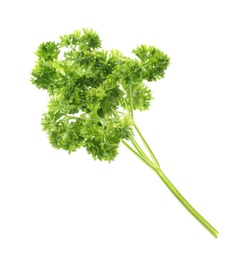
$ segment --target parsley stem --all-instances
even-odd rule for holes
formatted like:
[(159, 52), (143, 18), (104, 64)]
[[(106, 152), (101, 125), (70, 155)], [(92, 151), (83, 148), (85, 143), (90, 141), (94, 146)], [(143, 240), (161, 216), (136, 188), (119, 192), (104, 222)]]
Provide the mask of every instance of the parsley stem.
[(134, 126), (145, 146), (152, 158), (154, 162), (155, 163), (152, 163), (140, 146), (139, 146), (134, 138), (130, 140), (137, 151), (137, 152), (124, 141), (122, 141), (125, 146), (134, 154), (148, 166), (157, 173), (157, 174), (167, 187), (179, 201), (203, 226), (216, 238), (218, 237), (218, 231), (200, 214), (195, 210), (192, 206), (182, 195), (170, 181), (165, 175), (161, 169), (157, 160), (155, 156), (138, 128), (134, 121)]
[(216, 238), (218, 237), (218, 231), (203, 217), (194, 209), (191, 205), (181, 194), (170, 181), (165, 175), (159, 167), (158, 169), (154, 169), (160, 178), (168, 188), (173, 194), (181, 203), (202, 225)]
[(150, 159), (149, 159), (145, 153), (133, 137), (132, 139), (130, 139), (131, 142), (139, 154), (145, 159), (152, 165), (153, 165), (153, 164)]
[(149, 153), (153, 160), (155, 165), (159, 168), (160, 166), (158, 161), (153, 153), (151, 149), (147, 143), (138, 127), (134, 121), (134, 126), (141, 139)]
[(68, 120), (73, 119), (80, 119), (80, 117), (76, 116), (66, 116), (67, 121)]
[(134, 118), (133, 113), (133, 102), (132, 97), (131, 84), (128, 89), (129, 100), (130, 110), (131, 118), (133, 119)]
[(122, 143), (136, 156), (144, 163), (152, 169), (155, 170), (154, 165), (149, 162), (151, 161), (148, 161), (133, 149), (128, 143), (123, 140), (122, 139)]

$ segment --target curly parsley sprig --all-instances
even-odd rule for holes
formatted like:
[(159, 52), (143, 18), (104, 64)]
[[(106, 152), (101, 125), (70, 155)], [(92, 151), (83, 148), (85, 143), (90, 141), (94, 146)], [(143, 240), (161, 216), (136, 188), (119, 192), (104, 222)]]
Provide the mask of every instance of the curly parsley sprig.
[[(125, 56), (119, 51), (113, 49), (109, 51), (101, 49), (101, 41), (97, 33), (91, 29), (82, 29), (82, 31), (77, 30), (70, 34), (61, 36), (58, 42), (46, 42), (41, 44), (35, 53), (38, 59), (31, 73), (31, 81), (37, 88), (46, 90), (50, 97), (47, 112), (42, 115), (42, 125), (48, 136), (51, 144), (54, 148), (67, 150), (69, 154), (82, 147), (96, 159), (112, 162), (118, 154), (118, 150), (121, 143), (148, 166), (155, 171), (168, 188), (190, 213), (216, 237), (218, 233), (185, 199), (162, 172), (159, 163), (135, 122), (134, 115), (135, 110), (144, 111), (149, 109), (153, 94), (147, 84), (152, 81), (156, 81), (164, 77), (166, 69), (170, 63), (169, 57), (157, 48), (143, 44), (132, 50), (136, 57), (134, 59)], [(137, 135), (141, 140), (145, 147), (143, 149), (136, 140)]]

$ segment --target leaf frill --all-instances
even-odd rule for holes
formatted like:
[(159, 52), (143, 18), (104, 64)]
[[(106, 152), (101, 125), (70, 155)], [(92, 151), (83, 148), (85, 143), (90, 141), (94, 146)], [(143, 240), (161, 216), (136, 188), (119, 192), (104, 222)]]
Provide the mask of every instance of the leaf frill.
[[(169, 63), (169, 57), (153, 46), (142, 45), (131, 51), (137, 56), (133, 59), (125, 56), (119, 51), (113, 49), (109, 51), (102, 49), (99, 35), (93, 29), (82, 29), (82, 31), (77, 30), (70, 34), (63, 35), (57, 43), (53, 41), (41, 43), (36, 52), (37, 60), (31, 74), (31, 81), (37, 88), (46, 90), (50, 96), (47, 112), (43, 114), (42, 120), (43, 130), (47, 132), (51, 145), (58, 149), (64, 149), (71, 153), (82, 147), (86, 148), (87, 152), (95, 159), (111, 161), (117, 156), (120, 143), (123, 139), (128, 140), (133, 137), (133, 122), (130, 115), (131, 110), (148, 110), (152, 99), (152, 93), (146, 83), (162, 78)], [(133, 95), (131, 100), (129, 94)], [(132, 99), (132, 107), (130, 102)]]

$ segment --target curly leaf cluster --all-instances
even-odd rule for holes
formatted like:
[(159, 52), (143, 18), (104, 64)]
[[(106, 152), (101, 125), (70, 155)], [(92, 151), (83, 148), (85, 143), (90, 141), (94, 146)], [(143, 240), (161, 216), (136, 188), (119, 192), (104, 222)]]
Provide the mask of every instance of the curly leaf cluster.
[(146, 84), (146, 81), (155, 81), (163, 77), (169, 62), (169, 57), (153, 46), (142, 45), (131, 51), (138, 57), (133, 59), (123, 55), (120, 51), (113, 49), (109, 51), (101, 49), (101, 41), (97, 33), (90, 29), (82, 29), (82, 31), (75, 31), (68, 35), (61, 36), (59, 42), (46, 42), (41, 44), (35, 53), (38, 58), (31, 74), (31, 81), (37, 88), (47, 90), (50, 96), (48, 111), (43, 115), (42, 122), (43, 128), (47, 133), (53, 147), (65, 149), (70, 153), (75, 151), (83, 146), (95, 159), (111, 161), (115, 159), (121, 141), (133, 137), (133, 129), (132, 110), (148, 111), (152, 97), (151, 91)]

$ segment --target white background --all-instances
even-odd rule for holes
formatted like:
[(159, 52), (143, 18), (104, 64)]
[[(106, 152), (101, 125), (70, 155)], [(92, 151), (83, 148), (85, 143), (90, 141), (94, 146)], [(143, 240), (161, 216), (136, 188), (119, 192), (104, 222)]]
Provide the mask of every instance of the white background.
[[(1, 76), (0, 97), (1, 121), (0, 136), (1, 140), (0, 187), (0, 259), (50, 260), (79, 259), (90, 260), (179, 259), (235, 259), (243, 259), (243, 223), (243, 193), (242, 189), (243, 163), (243, 101), (243, 40), (242, 33), (243, 21), (241, 1), (231, 0), (138, 1), (50, 1), (2, 1), (0, 5), (0, 66)], [(111, 164), (95, 161), (83, 150), (69, 155), (64, 151), (55, 150), (49, 144), (40, 124), (41, 115), (45, 112), (48, 96), (29, 82), (30, 75), (35, 59), (34, 53), (40, 42), (57, 40), (58, 36), (83, 28), (93, 28), (100, 36), (105, 49), (113, 48), (121, 50), (127, 55), (139, 44), (154, 45), (170, 56), (171, 64), (164, 79), (151, 85), (155, 98), (149, 112), (136, 115), (137, 122), (160, 162), (163, 170), (171, 181), (202, 215), (220, 231), (219, 239), (214, 239), (180, 204), (167, 189), (158, 177), (122, 146), (119, 155)]]

